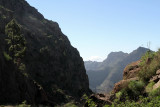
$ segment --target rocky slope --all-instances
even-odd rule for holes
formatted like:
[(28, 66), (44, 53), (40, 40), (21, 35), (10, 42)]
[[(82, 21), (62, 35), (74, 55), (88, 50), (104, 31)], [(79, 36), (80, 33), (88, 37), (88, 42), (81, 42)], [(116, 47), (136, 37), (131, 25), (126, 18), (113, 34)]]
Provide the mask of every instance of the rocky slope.
[[(27, 43), (27, 51), (24, 59), (23, 60), (26, 66), (26, 70), (28, 74), (35, 81), (40, 84), (43, 88), (49, 101), (57, 104), (62, 102), (67, 101), (67, 96), (71, 96), (75, 99), (79, 99), (84, 93), (90, 93), (88, 78), (85, 70), (83, 61), (78, 52), (76, 48), (72, 47), (68, 39), (61, 31), (58, 24), (56, 22), (50, 21), (44, 18), (35, 8), (30, 6), (25, 0), (0, 0), (0, 40), (1, 52), (6, 51), (7, 44), (4, 40), (7, 36), (5, 33), (5, 25), (14, 18), (21, 26), (22, 32), (26, 39)], [(18, 74), (13, 74), (16, 76), (11, 76), (14, 70), (10, 69), (13, 65), (8, 65), (2, 60), (0, 60), (0, 66), (5, 67), (2, 71), (9, 75), (11, 79), (6, 81), (11, 82), (11, 80), (15, 80)], [(0, 81), (5, 90), (11, 90), (17, 84), (21, 86), (21, 79), (16, 81), (12, 83), (12, 87), (11, 89), (5, 86), (5, 83), (2, 82), (8, 78), (4, 78), (4, 80)], [(12, 102), (7, 103), (17, 103), (17, 101), (21, 101), (23, 99), (19, 99), (20, 93), (24, 93), (23, 90), (16, 89), (19, 93), (17, 93), (17, 97), (11, 96), (10, 95), (10, 99), (16, 99)], [(24, 77), (24, 85), (29, 84), (33, 84), (27, 81)], [(0, 59), (3, 59), (3, 55), (1, 54)], [(28, 92), (28, 96), (33, 95)], [(3, 72), (0, 76), (4, 76)], [(32, 89), (33, 85), (30, 85), (31, 89)], [(2, 99), (2, 96), (0, 96), (0, 99)], [(4, 95), (7, 97), (9, 95)], [(28, 99), (25, 100), (29, 102)]]
[(128, 86), (126, 85), (128, 85), (130, 81), (134, 80), (138, 80), (139, 78), (138, 77), (138, 73), (140, 70), (140, 66), (139, 68), (140, 61), (135, 61), (137, 62), (134, 62), (126, 66), (123, 72), (123, 80), (122, 80), (115, 84), (114, 89), (113, 88), (114, 93), (115, 93), (126, 87)]
[[(139, 73), (141, 69), (140, 64), (141, 61), (140, 60), (135, 62), (134, 62), (126, 66), (123, 72), (123, 80), (122, 80), (115, 84), (113, 91), (115, 93), (116, 93), (125, 88), (128, 86), (129, 82), (134, 80), (138, 81), (139, 79), (138, 73)], [(158, 70), (157, 70), (155, 75), (154, 75), (150, 78), (149, 82), (155, 82), (155, 85), (154, 83), (153, 88), (154, 90), (158, 88), (159, 86), (160, 88), (160, 69)]]
[[(141, 95), (145, 97), (149, 96), (151, 97), (155, 97), (157, 95), (159, 95), (160, 79), (160, 66), (159, 62), (160, 58), (160, 51), (157, 52), (152, 54), (152, 53), (144, 56), (146, 57), (141, 58), (141, 60), (134, 62), (126, 66), (123, 72), (123, 80), (122, 80), (115, 84), (113, 91), (113, 93), (116, 93), (121, 91), (125, 89), (126, 92), (133, 91), (137, 92), (134, 96), (138, 96), (138, 98), (140, 94)], [(135, 89), (129, 89), (133, 81), (139, 82), (139, 84), (134, 84)], [(144, 86), (141, 88), (141, 92), (139, 87), (140, 87), (143, 82)], [(129, 97), (133, 97), (131, 96), (129, 95)], [(154, 96), (152, 96), (153, 93)], [(138, 92), (138, 95), (137, 94)]]
[(102, 62), (98, 63), (98, 62), (93, 64), (97, 64), (97, 66), (95, 65), (94, 67), (98, 67), (93, 70), (94, 69), (91, 65), (90, 67), (89, 64), (92, 65), (92, 63), (85, 62), (87, 69), (87, 73), (89, 77), (90, 87), (93, 91), (100, 92), (110, 92), (114, 86), (114, 84), (122, 79), (123, 73), (124, 72), (122, 72), (126, 65), (127, 65), (132, 62), (139, 60), (143, 54), (147, 51), (148, 51), (148, 49), (141, 47), (138, 48), (132, 52), (128, 54), (127, 53), (119, 52), (113, 52), (109, 54), (107, 59)]
[(96, 103), (94, 104), (100, 106), (109, 105), (119, 107), (126, 107), (130, 106), (141, 107), (148, 107), (152, 106), (155, 107), (159, 107), (160, 105), (159, 99), (160, 97), (160, 54), (160, 50), (156, 51), (158, 52), (147, 51), (138, 61), (128, 64), (123, 71), (123, 79), (115, 84), (114, 88), (110, 94), (111, 95), (101, 94), (92, 94), (94, 95), (90, 96), (90, 99)]

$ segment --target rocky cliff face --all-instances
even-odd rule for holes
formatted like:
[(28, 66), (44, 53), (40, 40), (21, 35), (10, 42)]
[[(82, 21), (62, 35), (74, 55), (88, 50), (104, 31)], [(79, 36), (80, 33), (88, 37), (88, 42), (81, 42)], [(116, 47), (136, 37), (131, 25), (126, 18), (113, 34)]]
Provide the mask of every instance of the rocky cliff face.
[[(31, 78), (26, 75), (25, 75), (17, 69), (16, 68), (12, 61), (8, 61), (4, 58), (2, 44), (0, 47), (0, 88), (0, 104), (16, 104), (21, 103), (26, 100), (31, 104), (45, 104), (49, 103), (45, 92), (41, 86), (35, 81)], [(3, 43), (4, 40), (0, 38), (0, 43)]]
[[(8, 22), (14, 18), (21, 26), (22, 31), (26, 39), (27, 43), (27, 51), (24, 59), (23, 60), (26, 66), (27, 72), (31, 77), (34, 80), (42, 86), (49, 100), (53, 102), (58, 103), (65, 101), (67, 95), (78, 99), (85, 93), (90, 93), (89, 86), (88, 77), (85, 70), (83, 61), (78, 52), (76, 48), (72, 47), (68, 39), (61, 31), (61, 30), (56, 22), (50, 21), (46, 19), (34, 8), (29, 5), (26, 1), (22, 0), (0, 0), (0, 36), (1, 40), (0, 45), (2, 49), (2, 52), (6, 50), (6, 44), (4, 40), (7, 36), (5, 34), (5, 26)], [(5, 72), (13, 72), (7, 69), (4, 69)], [(7, 66), (2, 64), (1, 64), (1, 66)], [(13, 85), (14, 87), (14, 82)]]

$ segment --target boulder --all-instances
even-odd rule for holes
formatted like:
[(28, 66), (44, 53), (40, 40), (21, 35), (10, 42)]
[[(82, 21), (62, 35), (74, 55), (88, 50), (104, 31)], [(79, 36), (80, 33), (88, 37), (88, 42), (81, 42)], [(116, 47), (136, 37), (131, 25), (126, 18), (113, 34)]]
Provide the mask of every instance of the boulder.
[(160, 69), (156, 71), (156, 74), (159, 75), (160, 73)]
[(150, 82), (154, 81), (152, 82), (158, 82), (159, 80), (159, 75), (157, 75), (153, 76), (150, 80)]
[(154, 90), (160, 87), (160, 80), (153, 86), (153, 90)]

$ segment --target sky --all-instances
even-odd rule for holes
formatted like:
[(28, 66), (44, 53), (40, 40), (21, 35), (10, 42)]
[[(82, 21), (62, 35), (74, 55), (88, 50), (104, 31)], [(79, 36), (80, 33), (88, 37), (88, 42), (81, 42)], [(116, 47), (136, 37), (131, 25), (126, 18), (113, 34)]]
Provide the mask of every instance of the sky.
[(107, 56), (110, 52), (114, 52), (121, 51), (129, 53), (138, 48), (139, 46), (148, 47), (147, 43), (151, 42), (149, 48), (155, 51), (160, 47), (160, 0), (26, 0), (30, 5), (34, 7), (47, 19), (54, 21), (58, 23), (62, 31), (69, 39), (72, 45), (73, 46), (78, 49), (79, 52), (84, 61), (90, 60), (95, 61), (103, 61)]

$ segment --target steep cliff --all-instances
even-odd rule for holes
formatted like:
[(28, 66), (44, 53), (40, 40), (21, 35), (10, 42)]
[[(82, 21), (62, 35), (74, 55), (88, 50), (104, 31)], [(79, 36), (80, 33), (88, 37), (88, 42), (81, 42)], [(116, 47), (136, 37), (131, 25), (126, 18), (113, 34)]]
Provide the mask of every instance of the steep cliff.
[[(84, 63), (78, 52), (76, 48), (72, 47), (68, 39), (61, 31), (61, 30), (56, 22), (50, 21), (44, 18), (35, 8), (30, 6), (25, 0), (0, 0), (0, 36), (1, 40), (0, 45), (2, 49), (1, 52), (6, 51), (6, 44), (4, 40), (7, 36), (5, 33), (5, 25), (14, 18), (21, 26), (22, 32), (26, 39), (27, 43), (27, 51), (23, 61), (25, 63), (27, 72), (30, 77), (42, 86), (49, 100), (56, 103), (60, 103), (66, 101), (68, 97), (66, 96), (71, 96), (75, 99), (79, 99), (84, 93), (90, 93), (88, 78), (84, 67)], [(11, 71), (7, 69), (4, 69), (5, 72)], [(5, 64), (0, 66), (6, 66)]]
[[(45, 92), (41, 86), (35, 81), (31, 78), (26, 75), (17, 69), (12, 61), (7, 61), (3, 53), (4, 49), (2, 48), (3, 46), (2, 44), (0, 47), (0, 88), (0, 104), (16, 104), (21, 103), (26, 100), (28, 103), (33, 104), (45, 104), (49, 103)], [(0, 43), (3, 43), (4, 40), (1, 37), (0, 39)]]

